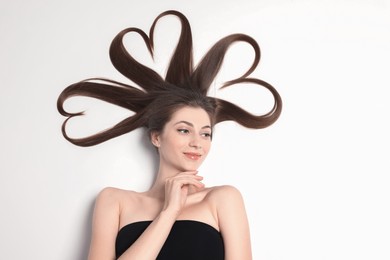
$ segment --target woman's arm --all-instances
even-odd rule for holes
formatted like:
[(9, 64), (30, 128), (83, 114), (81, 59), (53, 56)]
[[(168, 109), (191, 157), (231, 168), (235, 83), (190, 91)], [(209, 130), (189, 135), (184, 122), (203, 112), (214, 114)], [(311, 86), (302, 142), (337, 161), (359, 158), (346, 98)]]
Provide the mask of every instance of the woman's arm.
[(164, 243), (167, 238), (172, 227), (175, 221), (175, 218), (164, 212), (161, 212), (158, 217), (154, 220), (142, 234), (131, 246), (131, 247), (124, 252), (117, 260), (129, 260), (133, 259), (146, 260), (151, 260), (156, 259)]
[(215, 199), (220, 230), (223, 237), (225, 249), (225, 260), (234, 260), (238, 259), (243, 260), (251, 260), (252, 258), (250, 236), (249, 225), (243, 200), (239, 191), (235, 187), (230, 186), (217, 187)]
[[(96, 201), (92, 226), (92, 236), (89, 256), (88, 260), (107, 260), (116, 259), (115, 252), (115, 242), (119, 227), (119, 215), (120, 211), (119, 204), (119, 199), (120, 195), (114, 188), (105, 188), (98, 196)], [(127, 251), (121, 255), (119, 259), (135, 259), (139, 260), (148, 259), (156, 259), (156, 258), (168, 235), (175, 220), (175, 216), (167, 214), (164, 210), (157, 217)]]
[[(197, 176), (195, 172), (185, 172), (167, 180), (165, 186), (165, 202), (162, 210), (159, 214), (142, 234), (118, 259), (123, 260), (145, 260), (156, 259), (162, 247), (166, 240), (175, 221), (186, 201), (189, 184), (200, 188), (204, 185), (200, 182), (201, 177)], [(104, 190), (100, 193), (96, 202), (93, 223), (93, 228), (89, 260), (101, 260), (115, 259), (115, 242), (119, 226), (119, 216), (120, 212), (119, 203), (119, 196), (115, 189), (109, 188)]]
[(166, 179), (165, 184), (165, 198), (163, 208), (159, 215), (154, 220), (136, 241), (118, 260), (151, 260), (156, 259), (170, 232), (172, 227), (185, 204), (187, 199), (189, 184), (202, 189), (205, 186), (201, 183), (202, 177), (198, 176), (196, 171), (191, 172), (182, 172), (171, 178)]
[(101, 191), (97, 197), (94, 210), (92, 224), (92, 235), (88, 260), (106, 260), (115, 259), (115, 242), (118, 230), (119, 224), (119, 216), (120, 210), (117, 190), (113, 188), (106, 188)]

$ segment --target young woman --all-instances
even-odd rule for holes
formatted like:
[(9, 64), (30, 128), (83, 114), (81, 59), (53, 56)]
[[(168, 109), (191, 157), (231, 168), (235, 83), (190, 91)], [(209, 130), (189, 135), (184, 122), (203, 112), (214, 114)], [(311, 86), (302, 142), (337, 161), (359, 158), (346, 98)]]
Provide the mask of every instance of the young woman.
[[(146, 127), (152, 144), (157, 148), (159, 156), (159, 167), (156, 179), (151, 188), (145, 192), (138, 192), (109, 188), (104, 189), (97, 197), (93, 220), (93, 228), (89, 259), (93, 260), (102, 259), (226, 259), (252, 259), (249, 228), (243, 200), (238, 190), (232, 186), (205, 187), (197, 170), (207, 155), (210, 148), (213, 128), (216, 123), (232, 119), (246, 127), (255, 128), (267, 127), (277, 120), (281, 111), (281, 99), (276, 90), (268, 83), (248, 76), (256, 67), (260, 58), (260, 51), (256, 42), (248, 36), (241, 34), (230, 35), (217, 42), (204, 57), (195, 70), (192, 64), (192, 38), (189, 23), (181, 13), (174, 11), (167, 11), (158, 16), (151, 27), (149, 37), (138, 28), (128, 28), (119, 33), (111, 43), (110, 54), (112, 62), (119, 71), (141, 87), (139, 88), (105, 79), (95, 79), (83, 81), (70, 86), (61, 93), (57, 104), (59, 112), (69, 118), (64, 122), (62, 130), (65, 138), (76, 145), (91, 146), (121, 135), (139, 127)], [(206, 96), (208, 89), (218, 72), (227, 48), (236, 41), (248, 42), (255, 49), (255, 59), (251, 67), (243, 76), (225, 83), (223, 87), (239, 83), (248, 83), (257, 84), (267, 88), (273, 94), (275, 101), (273, 109), (265, 115), (255, 116), (227, 101)], [(179, 41), (170, 63), (165, 80), (152, 70), (137, 62), (125, 49), (122, 42), (123, 37), (126, 33), (133, 32), (142, 36), (151, 54), (153, 49), (153, 30), (158, 20), (165, 15), (175, 15), (181, 20), (182, 30)], [(133, 110), (135, 114), (109, 129), (89, 137), (78, 139), (70, 138), (66, 133), (66, 124), (69, 119), (82, 113), (68, 113), (63, 108), (64, 100), (75, 95), (82, 95), (96, 98)]]

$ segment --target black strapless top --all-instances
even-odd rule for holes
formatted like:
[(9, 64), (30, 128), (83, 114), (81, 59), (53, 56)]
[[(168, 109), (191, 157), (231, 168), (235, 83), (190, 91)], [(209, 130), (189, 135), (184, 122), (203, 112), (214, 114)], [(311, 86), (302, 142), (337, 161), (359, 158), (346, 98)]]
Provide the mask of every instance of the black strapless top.
[[(188, 220), (177, 220), (174, 224), (156, 260), (209, 260), (224, 260), (224, 246), (222, 236), (216, 229), (209, 225), (198, 221)], [(125, 252), (139, 237), (145, 230), (150, 225), (151, 221), (138, 221), (140, 222), (131, 223), (121, 228), (117, 235), (115, 247), (117, 258)]]

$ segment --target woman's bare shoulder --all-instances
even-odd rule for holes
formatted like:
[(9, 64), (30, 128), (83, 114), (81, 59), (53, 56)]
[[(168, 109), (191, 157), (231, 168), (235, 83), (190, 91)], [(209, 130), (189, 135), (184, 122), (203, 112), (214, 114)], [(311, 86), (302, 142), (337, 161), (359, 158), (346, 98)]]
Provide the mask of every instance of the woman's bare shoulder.
[(207, 199), (211, 201), (213, 204), (217, 205), (224, 202), (234, 200), (234, 201), (241, 200), (241, 194), (239, 190), (235, 187), (231, 185), (220, 185), (222, 186), (218, 186), (210, 187), (208, 188), (207, 197)]
[(124, 201), (125, 200), (129, 200), (136, 199), (140, 197), (140, 193), (131, 190), (127, 190), (113, 187), (104, 187), (98, 194), (96, 199), (97, 203), (122, 204), (120, 203)]
[(110, 197), (114, 197), (126, 195), (130, 195), (135, 192), (130, 190), (126, 190), (118, 188), (112, 187), (104, 187), (98, 194), (98, 198), (101, 197), (105, 198)]
[(235, 187), (231, 185), (223, 185), (219, 186), (209, 187), (208, 195), (211, 196), (219, 197), (234, 196), (241, 196), (241, 194), (239, 190)]

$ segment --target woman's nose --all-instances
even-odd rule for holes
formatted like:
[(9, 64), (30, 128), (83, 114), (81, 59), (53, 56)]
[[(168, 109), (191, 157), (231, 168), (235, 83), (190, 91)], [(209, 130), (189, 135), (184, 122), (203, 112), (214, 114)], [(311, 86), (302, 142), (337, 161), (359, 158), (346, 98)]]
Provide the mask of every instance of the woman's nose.
[(192, 137), (192, 138), (189, 144), (190, 147), (193, 147), (197, 149), (201, 149), (202, 148), (200, 138), (196, 136)]

